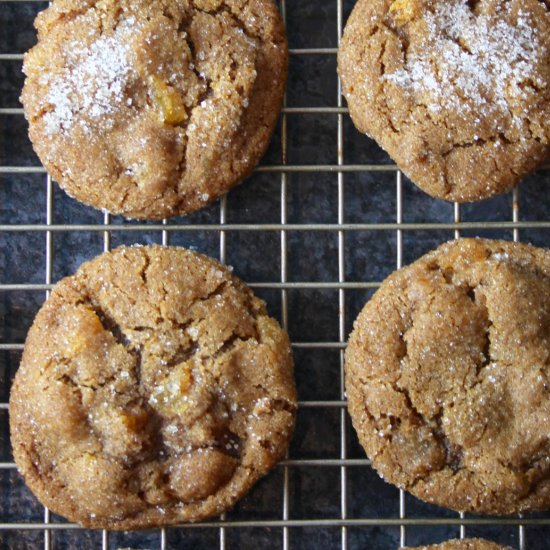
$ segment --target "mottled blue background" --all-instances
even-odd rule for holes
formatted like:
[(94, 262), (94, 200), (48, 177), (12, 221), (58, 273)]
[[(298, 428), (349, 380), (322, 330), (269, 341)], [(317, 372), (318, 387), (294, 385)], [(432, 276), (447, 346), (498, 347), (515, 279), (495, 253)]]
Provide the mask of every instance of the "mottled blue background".
[[(341, 512), (341, 470), (338, 466), (289, 466), (289, 519), (339, 519)], [(293, 342), (334, 342), (339, 340), (338, 289), (297, 288), (287, 290), (289, 332)], [(394, 172), (364, 172), (345, 173), (345, 221), (354, 225), (396, 222), (396, 177)], [(259, 230), (227, 232), (227, 261), (244, 280), (253, 283), (281, 282), (280, 232)], [(288, 282), (334, 282), (338, 280), (338, 234), (327, 231), (288, 231)], [(288, 222), (295, 224), (337, 223), (338, 219), (337, 173), (289, 173), (287, 201)], [(397, 231), (373, 229), (345, 232), (345, 280), (379, 282), (396, 267)], [(337, 101), (336, 55), (291, 55), (288, 100), (289, 107), (336, 107)], [(337, 114), (288, 114), (288, 160), (289, 164), (337, 164)], [(0, 233), (0, 284), (44, 283), (46, 264), (44, 231), (15, 232), (4, 229)], [(281, 174), (257, 173), (227, 196), (227, 223), (235, 224), (281, 222)], [(295, 0), (286, 6), (290, 48), (335, 48), (337, 44), (337, 0)], [(290, 452), (290, 459), (339, 459), (341, 448), (340, 408), (300, 408), (296, 433)], [(46, 177), (42, 174), (0, 174), (0, 224), (42, 224), (46, 222)], [(383, 482), (367, 465), (347, 468), (347, 512), (349, 518), (397, 519), (399, 512), (398, 490)], [(297, 384), (301, 401), (340, 399), (340, 350), (298, 347), (295, 351)], [(22, 344), (34, 316), (46, 296), (43, 290), (0, 290), (0, 344)], [(46, 3), (0, 1), (0, 54), (22, 53), (34, 43), (33, 17)], [(73, 272), (81, 262), (103, 252), (103, 232), (67, 230), (53, 234), (53, 281)], [(283, 504), (283, 467), (278, 467), (227, 515), (229, 520), (281, 520)], [(0, 522), (42, 522), (44, 512), (13, 469), (0, 470)], [(27, 137), (27, 126), (23, 116), (0, 114), (0, 166), (39, 166)], [(453, 205), (432, 199), (403, 180), (403, 222), (421, 224), (453, 221)], [(519, 193), (519, 218), (525, 221), (550, 221), (550, 201), (547, 196), (550, 172), (546, 170), (526, 179)], [(354, 129), (347, 115), (343, 116), (345, 164), (392, 164), (387, 155)], [(349, 549), (395, 550), (399, 543), (399, 527), (373, 526), (348, 528)], [(283, 528), (227, 528), (227, 548), (282, 548)], [(295, 549), (340, 548), (341, 530), (335, 526), (289, 528), (289, 547)], [(77, 203), (55, 187), (53, 224), (102, 224), (103, 214)], [(408, 263), (453, 235), (453, 231), (421, 228), (403, 231), (403, 263)], [(463, 221), (512, 221), (512, 193), (460, 209)], [(209, 548), (219, 545), (218, 528), (170, 528), (167, 533), (168, 548)], [(0, 109), (16, 108), (22, 83), (21, 60), (0, 60)], [(217, 258), (220, 252), (218, 230), (170, 232), (170, 243), (193, 247)], [(101, 531), (52, 530), (52, 548), (101, 548)], [(408, 526), (407, 541), (412, 545), (436, 542), (458, 535), (458, 526)], [(159, 530), (150, 532), (109, 534), (109, 547), (159, 548)], [(486, 537), (518, 548), (518, 527), (495, 524), (468, 527), (467, 535)], [(13, 549), (36, 548), (43, 546), (43, 531), (0, 531), (0, 547)], [(20, 350), (0, 350), (0, 402), (7, 402), (10, 383), (20, 361)], [(457, 518), (456, 514), (406, 496), (407, 518)], [(348, 289), (345, 293), (345, 334), (373, 289)], [(111, 244), (162, 242), (158, 226), (146, 232), (112, 231)], [(526, 548), (538, 550), (550, 549), (550, 526), (527, 526)], [(220, 221), (220, 203), (188, 217), (170, 220), (170, 224), (214, 224)], [(0, 410), (0, 461), (11, 461), (6, 410)], [(274, 316), (281, 318), (281, 290), (256, 288)], [(282, 154), (280, 125), (262, 165), (280, 165)], [(550, 244), (548, 229), (521, 229), (520, 239), (544, 246)], [(365, 457), (346, 418), (347, 458)], [(474, 231), (463, 230), (463, 234), (512, 239), (511, 229)], [(343, 2), (346, 19), (353, 3)], [(129, 223), (114, 217), (114, 224)]]

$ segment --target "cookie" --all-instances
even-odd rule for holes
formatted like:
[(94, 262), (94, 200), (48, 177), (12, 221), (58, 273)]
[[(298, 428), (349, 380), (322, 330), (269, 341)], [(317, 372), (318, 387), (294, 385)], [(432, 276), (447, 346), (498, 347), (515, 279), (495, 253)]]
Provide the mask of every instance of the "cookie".
[(21, 97), (33, 146), (47, 170), (68, 194), (91, 206), (131, 218), (156, 219), (192, 212), (210, 203), (249, 175), (266, 149), (277, 120), (286, 83), (288, 55), (283, 23), (273, 0), (56, 0), (35, 19), (39, 43), (25, 55), (24, 68), (26, 79)]
[(454, 539), (438, 544), (416, 547), (417, 548), (407, 547), (411, 550), (512, 550), (508, 547), (504, 546), (482, 539), (476, 538), (474, 539)]
[(267, 315), (264, 303), (222, 265), (202, 255), (176, 247), (151, 246), (116, 249), (82, 265), (76, 274), (59, 282), (37, 316), (27, 338), (21, 364), (14, 381), (10, 398), (10, 427), (13, 452), (18, 467), (31, 491), (52, 511), (88, 527), (127, 530), (198, 520), (225, 512), (283, 457), (293, 430), (296, 402), (291, 351), (286, 333)]
[(461, 239), (443, 245), (387, 278), (358, 316), (346, 352), (346, 387), (350, 413), (360, 441), (375, 468), (383, 478), (423, 500), (458, 511), (494, 514), (508, 514), (549, 508), (550, 499), (550, 251), (523, 244), (501, 241)]
[(539, 0), (358, 0), (346, 26), (338, 56), (338, 68), (351, 116), (357, 128), (375, 139), (412, 181), (433, 197), (460, 202), (479, 200), (508, 190), (550, 157), (550, 58), (548, 48), (550, 41), (550, 3)]

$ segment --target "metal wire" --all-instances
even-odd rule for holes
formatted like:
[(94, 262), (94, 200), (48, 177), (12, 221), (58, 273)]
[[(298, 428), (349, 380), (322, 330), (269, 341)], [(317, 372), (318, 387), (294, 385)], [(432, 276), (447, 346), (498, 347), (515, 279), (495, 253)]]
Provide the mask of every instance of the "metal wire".
[[(48, 290), (46, 290), (46, 300), (50, 294), (49, 288), (52, 282), (53, 250), (53, 235), (51, 231), (46, 231), (45, 237), (46, 239), (45, 246), (46, 254), (45, 277), (45, 284), (48, 285)], [(52, 224), (53, 220), (54, 197), (53, 184), (51, 177), (48, 175), (46, 178), (46, 187), (47, 191), (46, 196), (46, 223), (48, 226)], [(51, 546), (51, 533), (49, 529), (45, 527), (44, 532), (44, 550), (50, 550)], [(46, 526), (50, 523), (50, 511), (45, 506), (44, 511), (44, 522)]]
[[(225, 264), (227, 252), (226, 245), (226, 232), (222, 229), (219, 233), (219, 244), (220, 262)], [(220, 223), (223, 227), (227, 220), (227, 196), (223, 195), (220, 200)], [(219, 546), (220, 550), (226, 550), (226, 532), (225, 527), (220, 527), (219, 532)], [(225, 513), (219, 518), (222, 522), (226, 520), (226, 515)], [(168, 237), (169, 233), (165, 232), (167, 242), (162, 244), (168, 244)], [(162, 532), (165, 532), (164, 528)]]
[[(468, 526), (517, 526), (519, 550), (528, 549), (525, 526), (550, 526), (550, 518), (471, 518), (462, 513), (455, 518), (406, 517), (405, 492), (399, 491), (397, 518), (348, 518), (348, 468), (369, 468), (369, 459), (348, 459), (346, 398), (344, 390), (344, 348), (350, 326), (346, 326), (346, 291), (377, 289), (381, 281), (346, 281), (345, 239), (348, 232), (367, 232), (396, 231), (396, 268), (403, 266), (404, 231), (451, 230), (458, 239), (462, 230), (510, 230), (514, 241), (519, 241), (521, 229), (550, 229), (550, 221), (520, 221), (518, 189), (514, 190), (511, 222), (462, 222), (460, 205), (454, 204), (453, 223), (403, 223), (404, 196), (401, 172), (392, 164), (350, 164), (345, 162), (344, 137), (344, 118), (348, 112), (341, 95), (341, 86), (338, 80), (335, 106), (288, 106), (284, 103), (281, 122), (281, 165), (260, 165), (255, 172), (280, 174), (280, 223), (228, 223), (228, 205), (225, 195), (220, 201), (219, 223), (205, 224), (170, 224), (165, 220), (152, 224), (112, 223), (110, 215), (105, 213), (102, 224), (73, 224), (55, 223), (53, 183), (42, 166), (0, 166), (0, 174), (44, 174), (46, 182), (46, 222), (33, 224), (0, 224), (0, 234), (27, 232), (44, 234), (46, 263), (43, 283), (0, 283), (0, 292), (49, 292), (52, 287), (52, 268), (54, 261), (54, 241), (57, 235), (73, 232), (102, 232), (104, 252), (110, 250), (112, 233), (160, 232), (162, 244), (168, 245), (172, 234), (180, 232), (217, 232), (219, 236), (219, 257), (221, 262), (227, 262), (227, 233), (257, 231), (278, 233), (280, 238), (280, 281), (249, 282), (252, 288), (280, 290), (281, 321), (284, 328), (288, 328), (288, 291), (292, 289), (332, 289), (338, 291), (338, 341), (293, 342), (294, 349), (319, 349), (336, 350), (339, 354), (339, 399), (299, 401), (299, 409), (337, 409), (339, 415), (340, 445), (338, 458), (298, 459), (287, 456), (278, 466), (282, 471), (282, 500), (281, 519), (238, 521), (222, 515), (220, 519), (181, 527), (188, 529), (214, 528), (219, 530), (219, 549), (225, 550), (228, 545), (228, 529), (270, 528), (281, 529), (283, 550), (291, 548), (291, 528), (336, 528), (340, 530), (340, 542), (342, 550), (348, 549), (349, 528), (354, 527), (391, 527), (399, 529), (399, 541), (403, 547), (407, 541), (407, 526), (456, 526), (464, 539)], [(347, 173), (395, 173), (396, 199), (395, 223), (347, 223), (345, 206), (345, 178)], [(290, 472), (291, 468), (339, 468), (340, 507), (339, 517), (328, 519), (315, 518), (293, 519), (290, 498)], [(293, 173), (330, 173), (336, 175), (337, 197), (337, 223), (295, 224), (288, 223), (288, 200), (289, 176)], [(319, 281), (288, 281), (288, 231), (301, 232), (328, 232), (337, 235), (338, 280), (333, 282)], [(287, 130), (289, 116), (337, 116), (337, 143), (336, 164), (295, 165), (287, 163), (289, 146)], [(50, 512), (45, 508), (43, 522), (0, 522), (0, 530), (43, 531), (43, 545), (45, 550), (52, 548), (51, 531), (83, 529), (74, 523), (51, 523)], [(335, 56), (338, 48), (290, 48), (291, 59), (302, 56)], [(344, 22), (343, 0), (336, 0), (336, 32), (339, 45)], [(0, 342), (0, 351), (19, 351), (24, 348), (22, 342)], [(0, 108), (0, 116), (23, 116), (21, 107)], [(165, 550), (168, 546), (168, 529), (159, 529), (159, 549)], [(0, 62), (22, 60), (22, 53), (0, 53)], [(101, 531), (101, 549), (109, 549), (109, 532)], [(15, 469), (14, 462), (1, 462), (0, 470)], [(0, 0), (4, 3), (37, 2), (42, 0)], [(286, 1), (281, 0), (282, 16), (287, 18)], [(8, 403), (0, 403), (0, 410), (8, 410)]]
[[(287, 95), (285, 91), (283, 102), (283, 111), (281, 121), (281, 159), (283, 166), (287, 165), (288, 132), (287, 127)], [(281, 284), (287, 283), (288, 274), (287, 270), (288, 258), (287, 233), (283, 228), (280, 233), (280, 276)], [(284, 170), (281, 174), (280, 189), (280, 199), (281, 207), (280, 217), (282, 226), (285, 227), (287, 223), (287, 197), (288, 173)], [(283, 471), (283, 494), (282, 513), (283, 521), (288, 521), (290, 516), (290, 506), (289, 499), (290, 491), (289, 487), (290, 483), (288, 466), (285, 465)], [(281, 288), (281, 314), (282, 326), (286, 331), (288, 328), (288, 296), (286, 288)], [(283, 529), (283, 550), (288, 550), (290, 542), (289, 534), (289, 529), (285, 526)], [(287, 25), (287, 17), (286, 0), (280, 0), (281, 12), (285, 26)], [(285, 458), (288, 459), (288, 451)]]
[[(342, 86), (338, 78), (337, 91), (337, 107), (338, 111), (337, 118), (337, 163), (340, 168), (344, 166), (344, 139), (343, 114), (339, 110), (343, 109)], [(345, 318), (346, 305), (345, 288), (340, 287), (338, 291), (339, 310), (338, 317), (338, 325), (339, 342), (344, 344), (347, 337)], [(345, 222), (345, 188), (344, 173), (340, 170), (337, 175), (338, 197), (338, 226), (342, 226)], [(345, 280), (345, 232), (340, 228), (337, 233), (338, 239), (338, 282), (342, 285)], [(340, 468), (340, 485), (341, 489), (340, 510), (340, 516), (343, 521), (347, 519), (347, 473), (346, 464)], [(347, 418), (345, 409), (340, 410), (340, 457), (342, 461), (346, 461), (347, 455)], [(343, 0), (337, 0), (337, 42), (340, 46), (343, 29)], [(340, 351), (340, 399), (345, 400), (344, 361), (344, 347)], [(341, 550), (348, 550), (348, 531), (346, 526), (341, 527)]]
[[(177, 525), (166, 529), (180, 528), (197, 530), (223, 527), (227, 529), (276, 528), (296, 528), (317, 527), (321, 528), (364, 527), (391, 527), (396, 528), (412, 526), (438, 527), (447, 526), (454, 526), (459, 527), (460, 525), (482, 527), (496, 527), (541, 526), (550, 527), (550, 518), (539, 519), (515, 518), (431, 518), (427, 517), (401, 518), (373, 518), (323, 519), (255, 520), (241, 521), (237, 520), (215, 521)], [(39, 522), (13, 522), (11, 523), (0, 523), (0, 531), (35, 531), (47, 528), (51, 531), (76, 530), (82, 530), (86, 528), (74, 523), (53, 523), (47, 524)]]

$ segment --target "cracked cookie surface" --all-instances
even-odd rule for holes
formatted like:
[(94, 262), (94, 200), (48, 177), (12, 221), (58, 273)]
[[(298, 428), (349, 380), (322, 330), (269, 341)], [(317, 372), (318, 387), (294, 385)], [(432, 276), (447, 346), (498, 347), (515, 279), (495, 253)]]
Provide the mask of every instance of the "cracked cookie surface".
[(459, 202), (479, 200), (508, 190), (549, 158), (550, 148), (550, 4), (541, 0), (358, 0), (347, 23), (338, 56), (338, 69), (352, 118), (357, 128), (375, 139), (390, 155), (407, 176), (426, 192), (435, 197)]
[(499, 514), (508, 514), (548, 508), (550, 500), (550, 251), (523, 244), (500, 241), (462, 239), (444, 245), (386, 279), (358, 316), (346, 352), (346, 388), (351, 416), (360, 441), (375, 468), (383, 478), (423, 500), (459, 511)]
[(511, 548), (507, 546), (503, 546), (483, 539), (476, 538), (474, 539), (454, 539), (438, 544), (416, 547), (406, 547), (410, 550), (511, 550)]
[(35, 24), (38, 30), (38, 44), (25, 55), (24, 68), (26, 79), (21, 99), (29, 125), (30, 140), (47, 170), (70, 195), (89, 205), (132, 218), (156, 219), (187, 213), (207, 205), (247, 176), (263, 155), (277, 120), (286, 83), (288, 52), (282, 21), (273, 0), (55, 0), (51, 6), (37, 16)]
[(91, 528), (134, 529), (202, 519), (226, 511), (284, 455), (293, 430), (296, 404), (292, 357), (288, 337), (275, 320), (267, 316), (264, 303), (222, 265), (202, 255), (179, 248), (152, 246), (114, 249), (81, 266), (76, 274), (59, 282), (37, 316), (27, 338), (21, 365), (16, 375), (10, 397), (10, 430), (14, 458), (26, 482), (42, 503), (55, 512)]

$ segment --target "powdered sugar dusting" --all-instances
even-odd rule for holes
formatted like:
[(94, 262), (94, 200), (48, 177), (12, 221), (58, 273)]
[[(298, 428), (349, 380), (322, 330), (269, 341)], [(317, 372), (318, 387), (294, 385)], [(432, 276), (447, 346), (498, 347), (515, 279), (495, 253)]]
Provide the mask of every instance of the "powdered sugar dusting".
[(513, 25), (507, 22), (511, 15), (512, 3), (506, 3), (497, 17), (473, 13), (465, 0), (450, 0), (437, 3), (435, 11), (427, 13), (424, 18), (428, 32), (428, 41), (422, 51), (410, 55), (404, 68), (386, 75), (385, 79), (411, 93), (433, 113), (443, 110), (475, 112), (483, 115), (510, 110), (510, 102), (526, 98), (529, 91), (524, 85), (530, 81), (536, 86), (545, 85), (537, 80), (533, 67), (540, 55), (546, 55), (546, 49), (528, 15), (520, 10), (517, 14), (517, 22)]
[(70, 64), (56, 80), (52, 82), (46, 97), (46, 103), (53, 109), (44, 115), (47, 134), (52, 135), (62, 131), (68, 131), (76, 122), (90, 133), (86, 120), (81, 114), (107, 129), (113, 125), (112, 116), (123, 104), (128, 105), (124, 92), (132, 77), (133, 71), (130, 58), (130, 49), (127, 41), (128, 25), (121, 27), (111, 36), (102, 36), (88, 47), (74, 41), (66, 46), (71, 53)]

